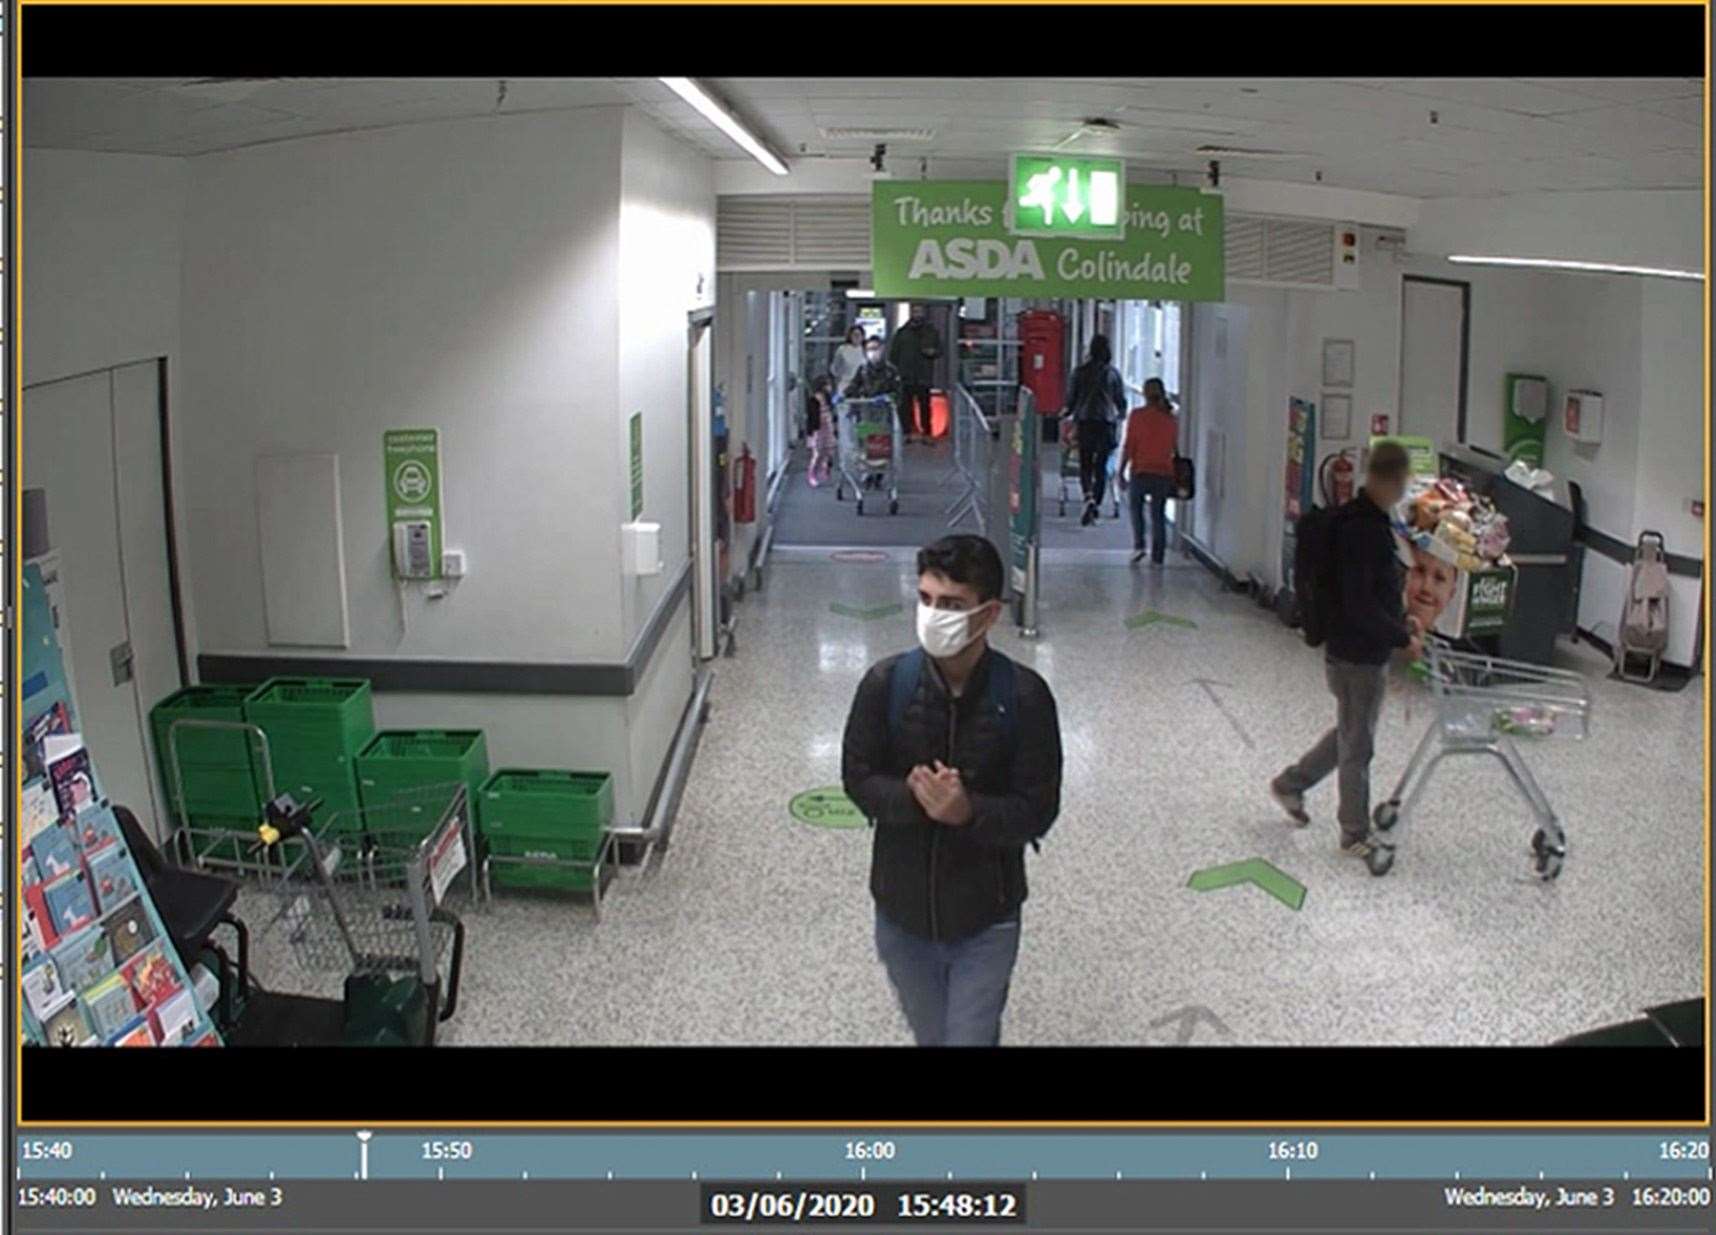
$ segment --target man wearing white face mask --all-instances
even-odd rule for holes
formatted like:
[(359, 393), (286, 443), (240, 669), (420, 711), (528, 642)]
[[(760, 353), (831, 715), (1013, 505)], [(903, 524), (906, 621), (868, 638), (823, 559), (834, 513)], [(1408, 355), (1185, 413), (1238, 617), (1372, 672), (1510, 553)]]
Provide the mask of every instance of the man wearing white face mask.
[(939, 541), (918, 553), (918, 649), (875, 664), (859, 686), (844, 733), (843, 786), (875, 828), (871, 876), (878, 950), (918, 1045), (996, 1045), (1020, 939), (1021, 907), (1027, 895), (1023, 851), (1046, 834), (1059, 812), (1062, 752), (1056, 704), (1044, 679), (988, 646), (987, 635), (1002, 615), (1003, 564), (993, 545), (981, 536), (957, 535)]

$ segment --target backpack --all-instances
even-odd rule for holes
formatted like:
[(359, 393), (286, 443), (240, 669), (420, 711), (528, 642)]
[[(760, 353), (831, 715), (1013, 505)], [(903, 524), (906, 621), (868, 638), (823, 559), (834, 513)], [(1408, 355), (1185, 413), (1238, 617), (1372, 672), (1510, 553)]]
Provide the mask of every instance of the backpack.
[[(1006, 656), (996, 653), (991, 663), (985, 690), (984, 707), (995, 712), (1000, 719), (1007, 763), (1013, 762), (1018, 748), (1017, 677), (1015, 664)], [(900, 657), (890, 669), (888, 722), (890, 734), (897, 733), (902, 725), (907, 707), (917, 691), (924, 669), (925, 652), (920, 648), (915, 648)], [(1040, 843), (1032, 841), (1033, 849), (1040, 849)]]
[(1296, 521), (1294, 560), (1293, 564), (1295, 615), (1308, 647), (1319, 647), (1326, 643), (1338, 606), (1334, 543), (1339, 511), (1329, 507), (1313, 506)]

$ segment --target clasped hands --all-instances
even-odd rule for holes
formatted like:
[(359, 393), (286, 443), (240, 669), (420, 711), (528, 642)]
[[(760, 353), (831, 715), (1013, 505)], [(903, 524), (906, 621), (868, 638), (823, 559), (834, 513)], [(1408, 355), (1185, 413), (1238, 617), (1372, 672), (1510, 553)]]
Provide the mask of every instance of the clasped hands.
[(949, 826), (962, 826), (970, 823), (973, 816), (972, 804), (964, 788), (958, 770), (944, 765), (938, 759), (933, 766), (919, 765), (908, 774), (906, 782), (921, 807), (931, 820)]

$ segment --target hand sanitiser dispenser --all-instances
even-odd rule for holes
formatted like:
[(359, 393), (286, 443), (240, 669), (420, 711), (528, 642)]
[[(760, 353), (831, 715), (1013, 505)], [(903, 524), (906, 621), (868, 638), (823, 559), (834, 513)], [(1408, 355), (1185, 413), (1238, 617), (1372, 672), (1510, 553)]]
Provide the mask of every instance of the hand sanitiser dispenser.
[(624, 566), (627, 573), (637, 576), (653, 576), (661, 573), (663, 568), (660, 552), (660, 523), (639, 521), (622, 524), (622, 550)]

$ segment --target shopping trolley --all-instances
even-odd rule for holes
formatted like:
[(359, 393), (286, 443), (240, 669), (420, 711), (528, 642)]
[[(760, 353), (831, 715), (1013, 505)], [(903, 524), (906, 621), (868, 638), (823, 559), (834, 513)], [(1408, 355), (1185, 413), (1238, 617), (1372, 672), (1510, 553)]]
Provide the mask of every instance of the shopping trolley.
[(898, 489), (903, 461), (903, 444), (893, 399), (887, 396), (844, 399), (836, 408), (839, 439), (838, 461), (842, 479), (836, 485), (836, 500), (843, 500), (849, 488), (856, 500), (856, 515), (863, 516), (866, 491), (886, 491), (890, 515), (898, 513)]
[(1501, 762), (1535, 815), (1537, 826), (1530, 842), (1531, 863), (1538, 878), (1547, 882), (1560, 876), (1567, 852), (1566, 831), (1519, 750), (1520, 740), (1585, 739), (1593, 701), (1588, 681), (1579, 673), (1456, 650), (1436, 641), (1426, 644), (1428, 681), (1434, 703), (1434, 716), (1390, 797), (1376, 806), (1372, 820), (1376, 830), (1369, 866), (1374, 875), (1385, 875), (1392, 868), (1405, 826), (1437, 766), (1450, 755), (1489, 755)]
[[(1058, 497), (1059, 515), (1065, 517), (1070, 499), (1082, 506), (1083, 500), (1080, 449), (1078, 445), (1076, 421), (1070, 413), (1064, 413), (1060, 419), (1057, 462), (1059, 488)], [(1121, 496), (1118, 472), (1119, 448), (1112, 450), (1106, 467), (1104, 488), (1108, 491), (1113, 504), (1113, 517), (1119, 518), (1121, 511)]]
[(314, 822), (314, 810), (284, 798), (272, 804), (260, 838), (268, 848), (295, 839), (304, 845), (306, 860), (291, 867), (274, 889), (279, 908), (269, 930), (283, 932), (305, 980), (314, 987), (329, 974), (343, 974), (345, 1039), (431, 1046), (436, 1022), (447, 1022), (456, 1011), (465, 937), (464, 923), (452, 907), (478, 899), (477, 866), (466, 786), (437, 786), (395, 796), (387, 806), (328, 816), (326, 823)]

